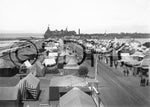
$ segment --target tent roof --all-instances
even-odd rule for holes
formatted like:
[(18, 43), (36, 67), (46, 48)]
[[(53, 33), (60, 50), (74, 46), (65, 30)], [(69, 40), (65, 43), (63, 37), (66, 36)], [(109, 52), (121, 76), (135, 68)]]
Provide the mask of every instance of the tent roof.
[(24, 78), (23, 79), (27, 81), (27, 83), (33, 86), (33, 88), (36, 88), (40, 81), (40, 80), (31, 73), (30, 73)]
[(77, 65), (77, 58), (76, 60), (75, 55), (70, 55), (69, 54), (68, 59), (67, 65)]
[(74, 87), (76, 88), (74, 88), (68, 92), (60, 98), (60, 107), (96, 107), (96, 106), (92, 98), (93, 97), (91, 97), (87, 94), (82, 91), (78, 88)]
[(42, 62), (45, 63), (46, 67), (48, 65), (52, 65), (56, 64), (55, 57), (51, 57), (51, 58), (46, 59)]
[(18, 88), (16, 87), (0, 87), (0, 100), (17, 100), (18, 96)]
[(86, 80), (83, 78), (71, 75), (65, 75), (67, 76), (55, 77), (54, 77), (51, 79), (50, 86), (86, 86), (87, 84)]
[(79, 67), (77, 63), (77, 58), (76, 60), (75, 55), (69, 55), (67, 58), (68, 62), (67, 60), (67, 63), (64, 67), (64, 69), (79, 69)]
[(135, 59), (131, 59), (127, 61), (128, 64), (133, 65), (140, 65), (141, 61), (133, 60)]
[(50, 52), (48, 56), (50, 57), (54, 57), (58, 56), (58, 53), (56, 52), (52, 52), (51, 54)]
[(24, 65), (28, 68), (32, 66), (30, 62), (27, 60), (24, 62)]

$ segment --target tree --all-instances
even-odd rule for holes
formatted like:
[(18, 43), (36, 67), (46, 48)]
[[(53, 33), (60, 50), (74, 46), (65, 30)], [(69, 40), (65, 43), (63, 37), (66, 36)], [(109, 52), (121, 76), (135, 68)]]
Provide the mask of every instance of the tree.
[(85, 66), (80, 66), (78, 71), (79, 75), (79, 76), (86, 77), (87, 77), (87, 75), (89, 71), (87, 67)]

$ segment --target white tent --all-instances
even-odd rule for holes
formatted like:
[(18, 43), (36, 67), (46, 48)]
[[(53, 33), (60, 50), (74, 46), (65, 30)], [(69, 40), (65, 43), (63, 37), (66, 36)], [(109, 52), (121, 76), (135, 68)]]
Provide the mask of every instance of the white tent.
[(56, 52), (50, 52), (48, 56), (51, 57), (57, 57), (58, 55), (58, 53)]
[(65, 64), (64, 69), (79, 69), (79, 67), (77, 63), (77, 58), (76, 60), (75, 55), (70, 55), (69, 57), (68, 55), (68, 60), (66, 66)]
[(55, 58), (54, 57), (50, 57), (52, 58), (44, 59), (43, 64), (47, 65), (45, 66), (51, 65), (49, 66), (56, 64)]
[(121, 61), (126, 62), (131, 59), (131, 55), (130, 57), (129, 53), (121, 53)]
[(60, 98), (60, 107), (96, 107), (96, 103), (95, 105), (93, 98), (92, 100), (92, 97), (91, 97), (87, 94), (82, 91), (78, 88), (74, 87), (76, 88), (74, 88), (68, 92)]
[(32, 66), (30, 62), (27, 60), (26, 60), (23, 65), (24, 65), (28, 68)]

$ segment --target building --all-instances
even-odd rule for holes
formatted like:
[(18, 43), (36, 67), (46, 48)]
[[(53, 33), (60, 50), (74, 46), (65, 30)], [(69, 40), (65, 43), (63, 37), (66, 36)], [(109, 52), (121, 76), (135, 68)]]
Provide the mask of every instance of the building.
[(58, 31), (57, 29), (53, 31), (50, 30), (49, 25), (44, 35), (44, 37), (45, 39), (50, 38), (55, 38), (60, 37), (69, 36), (76, 35), (76, 32), (74, 31), (68, 31), (67, 27), (66, 30), (62, 30)]

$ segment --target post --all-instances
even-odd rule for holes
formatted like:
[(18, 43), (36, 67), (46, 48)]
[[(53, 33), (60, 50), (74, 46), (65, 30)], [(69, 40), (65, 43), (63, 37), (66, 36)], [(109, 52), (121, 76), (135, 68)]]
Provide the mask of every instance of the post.
[(97, 68), (98, 64), (98, 55), (96, 54), (94, 54), (95, 58), (94, 56), (95, 60), (95, 80), (97, 80), (97, 76), (98, 70)]
[(150, 66), (149, 64), (148, 72), (149, 80), (149, 84), (150, 82)]

